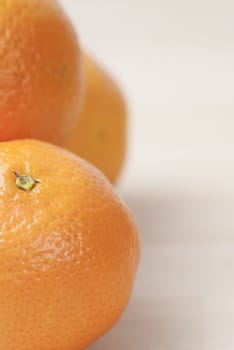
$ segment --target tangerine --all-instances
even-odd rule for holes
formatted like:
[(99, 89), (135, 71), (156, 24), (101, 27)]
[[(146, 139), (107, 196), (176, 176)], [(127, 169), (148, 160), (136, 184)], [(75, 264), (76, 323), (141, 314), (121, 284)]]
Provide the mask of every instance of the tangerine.
[(127, 145), (127, 110), (124, 98), (117, 84), (106, 71), (89, 56), (85, 53), (84, 58), (84, 78), (86, 86), (86, 90), (84, 98), (84, 103), (80, 117), (74, 130), (65, 145), (66, 148), (82, 157), (100, 169), (109, 179), (113, 184), (117, 181), (123, 166), (125, 158)]
[(35, 138), (50, 141), (57, 144), (62, 144), (72, 130), (78, 117), (82, 92), (82, 74), (80, 50), (76, 34), (69, 20), (56, 0), (0, 0), (0, 126), (0, 141), (24, 138)]
[(81, 350), (105, 333), (119, 318), (128, 303), (132, 289), (139, 258), (139, 242), (136, 227), (131, 213), (119, 198), (108, 180), (94, 167), (71, 153), (56, 146), (33, 140), (20, 140), (0, 143), (0, 202), (1, 206), (0, 229), (0, 350)]

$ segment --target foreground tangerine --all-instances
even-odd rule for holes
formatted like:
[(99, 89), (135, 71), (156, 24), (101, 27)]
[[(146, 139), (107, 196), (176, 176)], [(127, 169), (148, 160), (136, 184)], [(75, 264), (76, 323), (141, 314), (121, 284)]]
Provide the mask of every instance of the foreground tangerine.
[(84, 77), (86, 90), (85, 91), (84, 104), (76, 126), (73, 132), (64, 146), (96, 166), (107, 176), (112, 183), (116, 182), (120, 174), (125, 160), (127, 139), (127, 110), (125, 100), (118, 85), (106, 71), (92, 58), (88, 55), (84, 53)]
[(139, 257), (139, 243), (135, 223), (129, 211), (116, 194), (113, 188), (106, 178), (92, 166), (69, 152), (49, 144), (32, 140), (21, 140), (0, 143), (0, 201), (1, 205), (0, 232), (0, 349), (11, 350), (81, 350), (107, 331), (117, 321), (127, 304), (131, 293)]
[(0, 141), (23, 138), (35, 138), (50, 141), (61, 145), (72, 130), (79, 114), (80, 102), (82, 93), (81, 62), (78, 40), (71, 24), (56, 0), (0, 0), (0, 126)]

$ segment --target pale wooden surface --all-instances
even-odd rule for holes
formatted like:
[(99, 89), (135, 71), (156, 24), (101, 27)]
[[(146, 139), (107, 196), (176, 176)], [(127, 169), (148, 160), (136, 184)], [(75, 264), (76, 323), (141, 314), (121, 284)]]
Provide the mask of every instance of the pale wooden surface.
[(143, 247), (142, 261), (134, 296), (129, 308), (118, 325), (105, 337), (93, 346), (91, 350), (156, 350), (209, 350), (234, 349), (234, 222), (233, 218), (234, 198), (196, 196), (157, 196), (146, 195), (128, 197), (128, 202), (135, 211), (141, 231)]
[(82, 44), (97, 56), (113, 73), (122, 84), (128, 96), (131, 114), (129, 157), (119, 190), (135, 214), (140, 230), (142, 245), (142, 259), (134, 294), (128, 309), (119, 323), (109, 334), (92, 346), (93, 350), (234, 350), (234, 137), (234, 25), (234, 2), (230, 0), (117, 0), (62, 0), (80, 33)]

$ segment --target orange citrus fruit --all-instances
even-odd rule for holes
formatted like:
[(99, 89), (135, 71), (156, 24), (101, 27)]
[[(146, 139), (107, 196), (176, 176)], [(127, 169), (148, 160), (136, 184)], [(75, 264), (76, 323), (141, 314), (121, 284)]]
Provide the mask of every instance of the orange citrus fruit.
[(37, 138), (61, 144), (73, 128), (77, 120), (81, 96), (81, 62), (80, 51), (77, 38), (72, 26), (56, 0), (0, 0), (0, 141), (22, 138)]
[(84, 55), (84, 63), (86, 91), (85, 95), (85, 99), (80, 118), (74, 131), (65, 146), (67, 148), (93, 164), (97, 167), (108, 177), (111, 182), (116, 182), (122, 168), (124, 162), (126, 150), (126, 133), (127, 115), (126, 104), (118, 86), (106, 72), (88, 55)]
[(139, 258), (139, 243), (135, 223), (128, 209), (118, 197), (108, 180), (93, 166), (69, 152), (53, 145), (33, 140), (20, 140), (0, 143), (0, 201), (1, 205), (0, 230), (0, 349), (11, 350), (81, 350), (107, 331), (119, 318), (129, 300)]

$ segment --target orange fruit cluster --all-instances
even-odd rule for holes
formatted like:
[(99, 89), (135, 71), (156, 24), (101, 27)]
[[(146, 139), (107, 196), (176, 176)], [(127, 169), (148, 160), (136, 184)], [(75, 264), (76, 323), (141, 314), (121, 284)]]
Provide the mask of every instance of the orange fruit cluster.
[[(0, 206), (0, 350), (82, 350), (111, 328), (120, 317), (130, 299), (140, 255), (140, 246), (136, 225), (130, 211), (120, 199), (109, 180), (116, 182), (124, 161), (126, 144), (126, 106), (123, 96), (114, 81), (88, 56), (81, 51), (75, 31), (56, 0), (0, 0)], [(99, 170), (88, 162), (97, 166)]]

